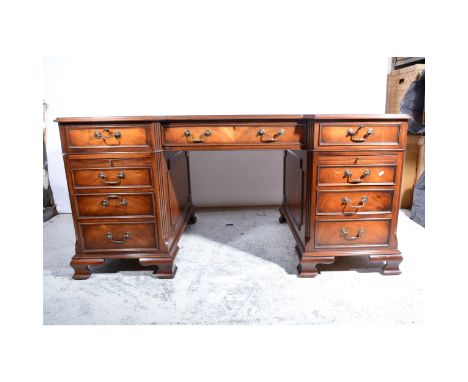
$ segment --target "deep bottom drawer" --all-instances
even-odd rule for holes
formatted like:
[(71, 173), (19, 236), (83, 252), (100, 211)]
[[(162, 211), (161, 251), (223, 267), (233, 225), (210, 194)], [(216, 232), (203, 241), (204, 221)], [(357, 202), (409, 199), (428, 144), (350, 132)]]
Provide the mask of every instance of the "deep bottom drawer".
[(79, 225), (81, 242), (83, 250), (87, 252), (107, 250), (109, 251), (122, 250), (158, 250), (155, 222), (138, 222), (118, 223), (80, 223)]
[(389, 244), (389, 236), (391, 224), (391, 219), (373, 220), (351, 220), (346, 220), (316, 221), (315, 248), (337, 247), (386, 246)]

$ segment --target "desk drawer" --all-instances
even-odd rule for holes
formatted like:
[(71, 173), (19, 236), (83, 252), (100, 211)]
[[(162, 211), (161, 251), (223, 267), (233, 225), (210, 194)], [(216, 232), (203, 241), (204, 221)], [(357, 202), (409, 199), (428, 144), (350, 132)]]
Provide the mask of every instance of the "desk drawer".
[(77, 169), (72, 169), (73, 184), (76, 189), (91, 188), (114, 188), (137, 187), (152, 187), (152, 172), (150, 167), (146, 168), (120, 168), (115, 168)]
[(400, 123), (371, 123), (349, 122), (337, 122), (333, 123), (321, 123), (319, 126), (318, 147), (335, 146), (350, 146), (354, 147), (369, 146), (394, 146), (395, 148), (401, 145)]
[(343, 215), (347, 216), (365, 214), (388, 214), (392, 212), (392, 205), (394, 190), (362, 190), (356, 191), (352, 190), (346, 191), (325, 190), (327, 191), (317, 191), (316, 212), (317, 215)]
[(270, 145), (301, 144), (304, 134), (304, 126), (296, 123), (276, 123), (274, 124), (260, 124), (236, 125), (236, 143), (241, 144)]
[(397, 171), (397, 155), (388, 154), (388, 155), (326, 155), (318, 155), (318, 167), (317, 186), (342, 186), (383, 185), (394, 185)]
[(82, 218), (122, 217), (139, 216), (145, 216), (150, 217), (154, 216), (153, 193), (126, 193), (106, 194), (75, 194), (76, 201), (77, 217)]
[(203, 145), (226, 144), (231, 144), (235, 142), (235, 131), (234, 126), (212, 125), (208, 124), (204, 125), (180, 124), (172, 124), (164, 128), (164, 144), (168, 146), (184, 146)]
[(64, 132), (65, 139), (64, 146), (64, 152), (85, 150), (86, 151), (120, 151), (128, 151), (149, 150), (152, 145), (152, 135), (150, 129), (151, 125), (147, 124), (118, 124), (106, 125), (99, 124), (95, 125), (66, 125)]
[(356, 166), (319, 166), (318, 171), (318, 186), (329, 186), (331, 185), (342, 186), (385, 185), (395, 185), (396, 165), (378, 165)]
[(80, 223), (79, 225), (81, 244), (84, 251), (87, 252), (107, 250), (111, 251), (126, 250), (138, 251), (151, 250), (158, 250), (155, 222), (140, 222), (122, 223), (118, 222), (116, 223)]
[(71, 155), (66, 158), (70, 170), (72, 183), (75, 189), (98, 188), (133, 188), (152, 187), (153, 183), (153, 154), (133, 153), (131, 154), (107, 154)]
[(391, 225), (391, 220), (354, 220), (329, 221), (316, 221), (315, 248), (336, 247), (348, 247), (371, 246), (388, 246), (389, 242), (389, 236)]

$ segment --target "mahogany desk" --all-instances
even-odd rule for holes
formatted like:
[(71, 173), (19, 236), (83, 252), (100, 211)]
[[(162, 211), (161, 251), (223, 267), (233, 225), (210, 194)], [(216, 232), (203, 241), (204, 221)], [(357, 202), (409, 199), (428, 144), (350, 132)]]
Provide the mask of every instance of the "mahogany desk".
[(155, 266), (155, 276), (162, 278), (173, 278), (177, 269), (174, 263), (178, 250), (178, 241), (186, 225), (196, 223), (190, 188), (189, 152), (193, 150), (284, 150), (283, 195), (279, 222), (287, 222), (294, 236), (299, 257), (298, 276), (315, 277), (318, 263), (330, 264), (339, 256), (368, 256), (371, 261), (384, 262), (383, 274), (399, 274), (402, 257), (397, 247), (396, 233), (403, 159), (405, 150), (408, 115), (235, 115), (229, 116), (191, 116), (80, 118), (58, 118), (67, 179), (76, 235), (76, 252), (71, 261), (75, 279), (88, 279), (91, 274), (89, 266), (100, 265), (107, 259), (124, 259), (137, 258), (142, 266)]

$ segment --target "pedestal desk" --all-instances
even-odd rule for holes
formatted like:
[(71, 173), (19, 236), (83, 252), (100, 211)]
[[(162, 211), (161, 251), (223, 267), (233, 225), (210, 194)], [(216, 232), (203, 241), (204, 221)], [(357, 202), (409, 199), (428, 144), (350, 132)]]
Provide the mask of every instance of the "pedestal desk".
[(313, 277), (318, 274), (317, 263), (330, 264), (339, 256), (368, 256), (371, 262), (384, 262), (383, 274), (399, 274), (402, 257), (397, 247), (396, 234), (403, 160), (405, 151), (408, 115), (228, 115), (222, 116), (162, 116), (87, 118), (58, 118), (67, 179), (76, 236), (76, 252), (70, 263), (74, 270), (74, 279), (88, 279), (91, 274), (89, 267), (103, 264), (106, 259), (137, 259), (142, 266), (154, 266), (156, 278), (173, 278), (176, 272), (175, 260), (178, 250), (178, 241), (186, 225), (196, 223), (195, 207), (192, 203), (190, 183), (189, 152), (195, 150), (283, 150), (284, 159), (283, 178), (283, 198), (279, 213), (279, 222), (288, 224), (296, 241), (296, 251), (299, 256), (298, 277)]

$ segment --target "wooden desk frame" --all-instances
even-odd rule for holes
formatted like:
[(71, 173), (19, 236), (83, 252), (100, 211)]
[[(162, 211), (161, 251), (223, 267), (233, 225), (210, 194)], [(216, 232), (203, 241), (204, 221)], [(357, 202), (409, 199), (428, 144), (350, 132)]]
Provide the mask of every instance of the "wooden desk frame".
[(68, 185), (76, 235), (76, 252), (71, 261), (75, 279), (88, 279), (92, 273), (89, 267), (103, 264), (106, 259), (122, 259), (137, 258), (142, 266), (155, 266), (154, 274), (160, 278), (173, 278), (176, 272), (175, 259), (179, 248), (177, 244), (187, 224), (197, 222), (190, 187), (189, 152), (196, 150), (284, 150), (283, 196), (279, 219), (281, 223), (287, 222), (296, 240), (296, 251), (299, 256), (298, 277), (315, 277), (318, 273), (317, 264), (332, 264), (337, 256), (368, 256), (371, 261), (384, 263), (383, 274), (399, 274), (402, 257), (398, 249), (396, 234), (403, 158), (405, 152), (408, 115), (232, 115), (227, 116), (112, 117), (104, 118), (58, 118)]

